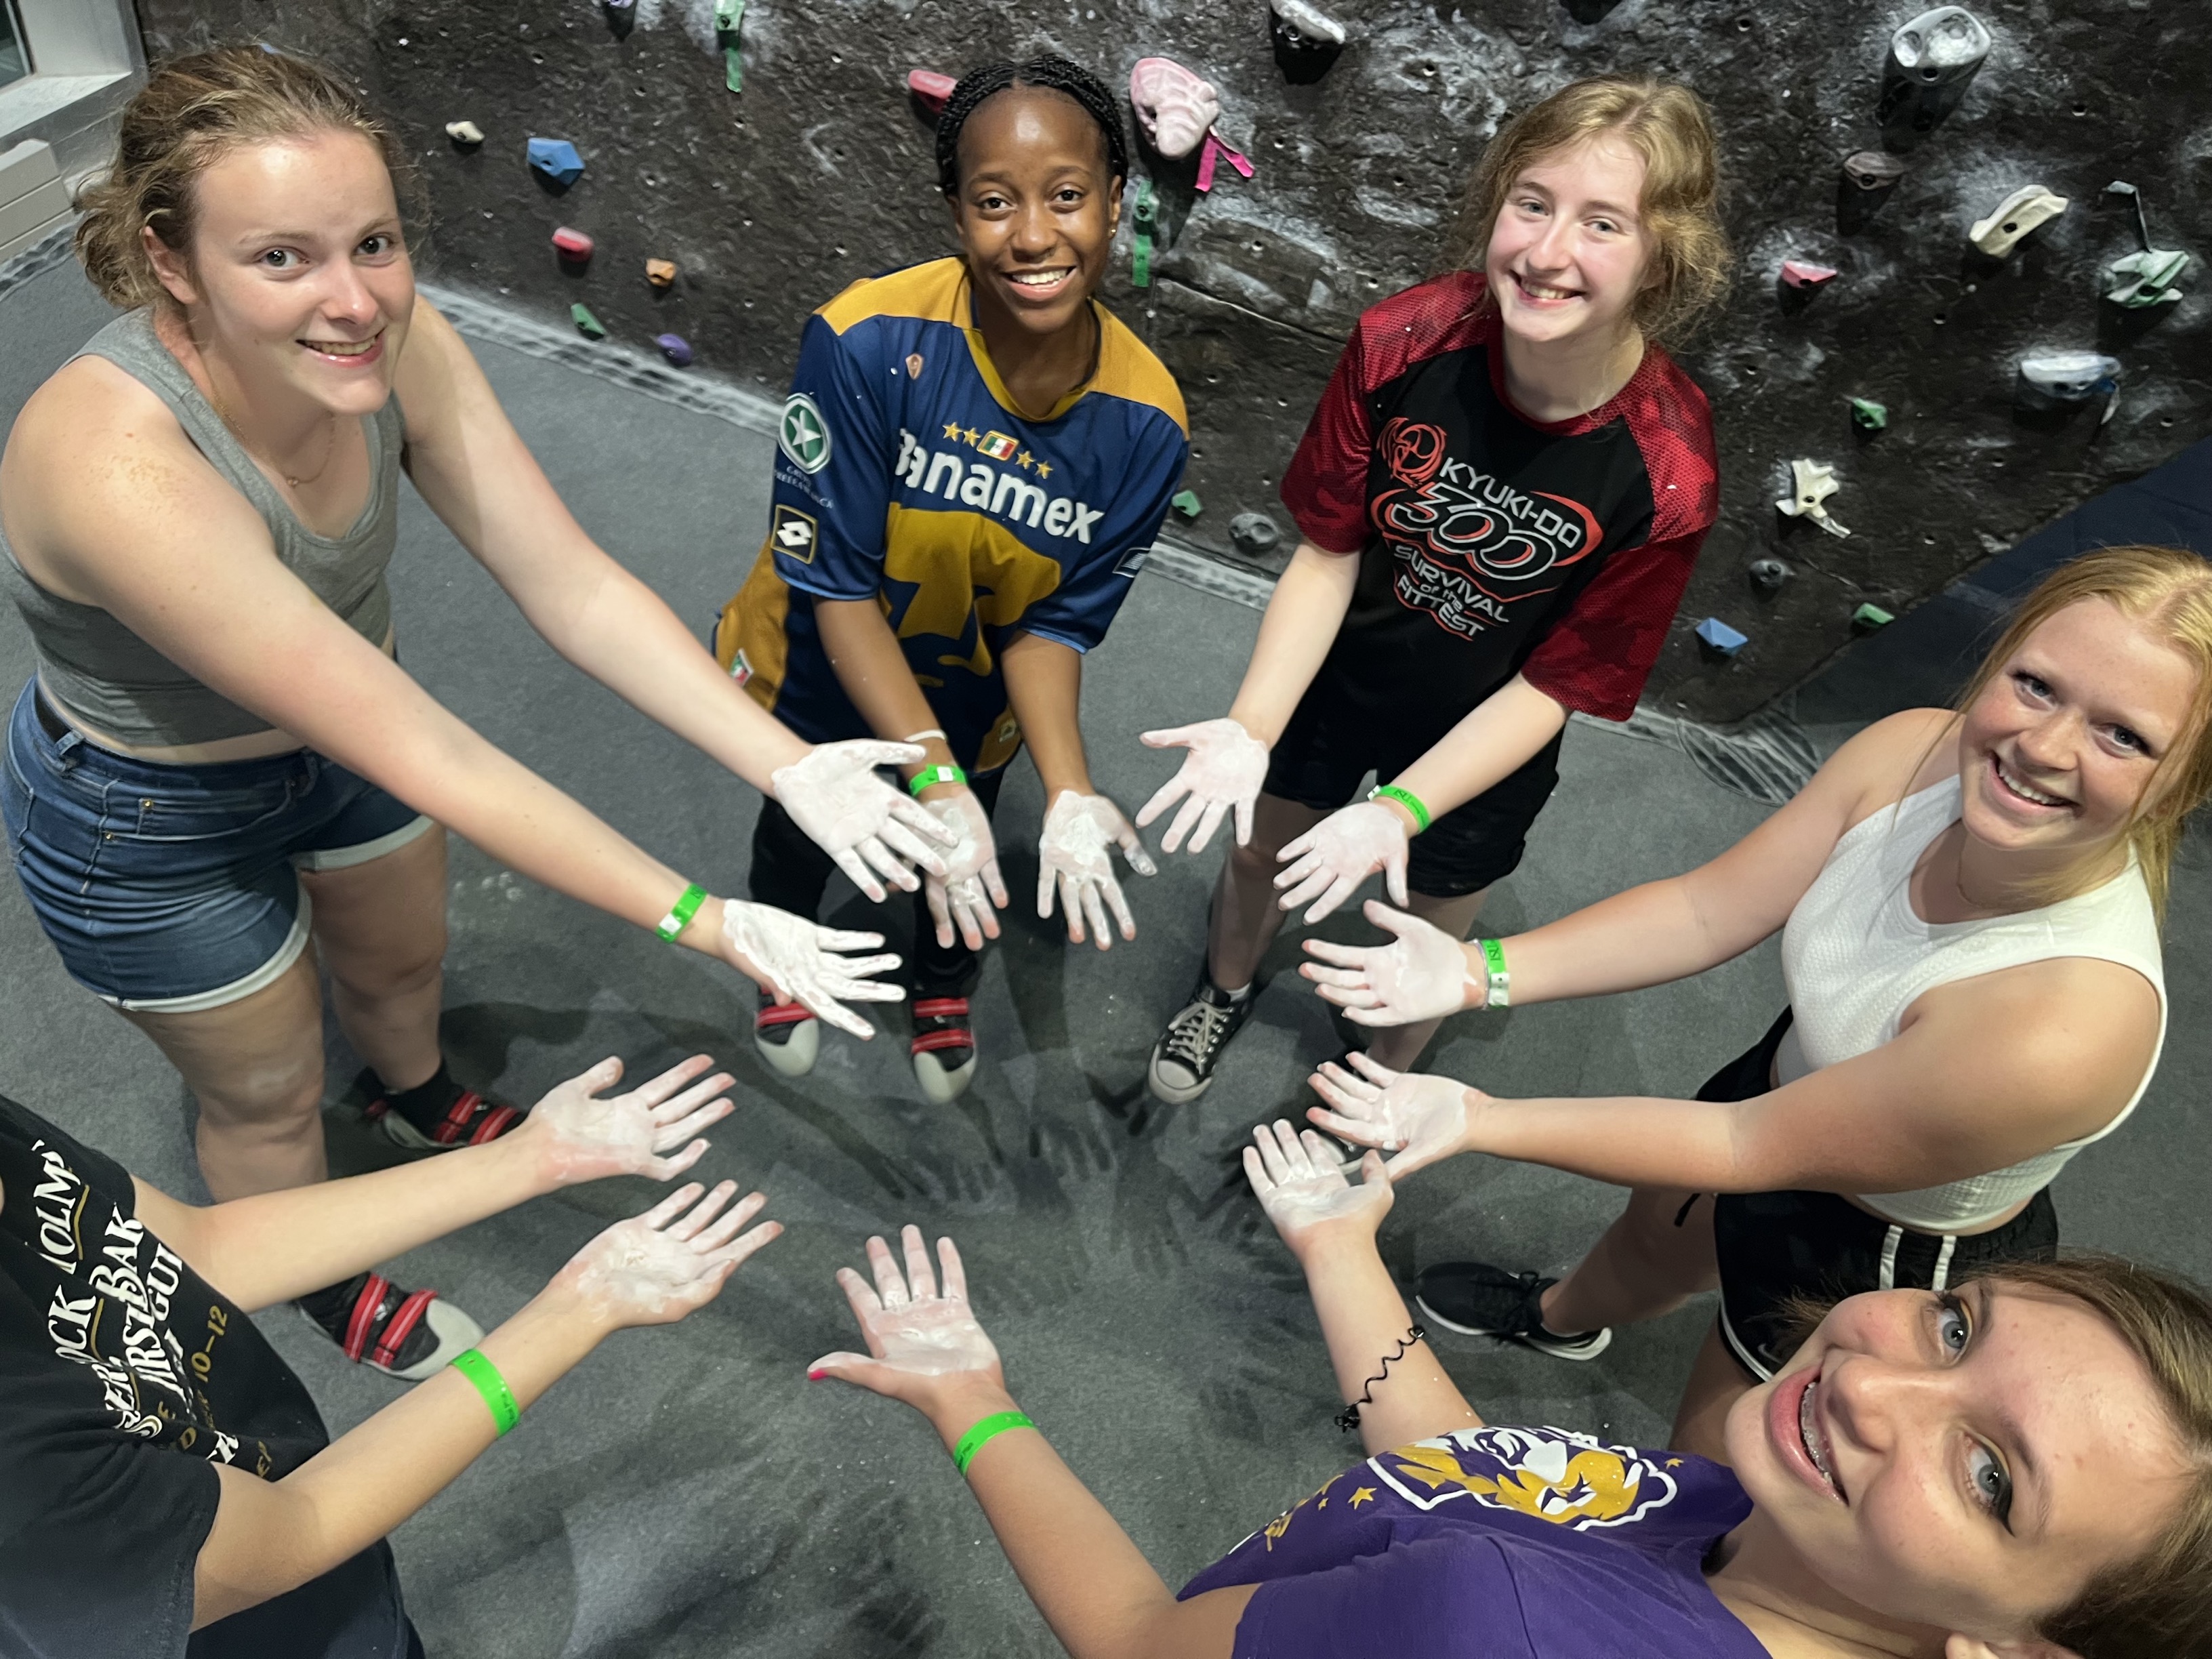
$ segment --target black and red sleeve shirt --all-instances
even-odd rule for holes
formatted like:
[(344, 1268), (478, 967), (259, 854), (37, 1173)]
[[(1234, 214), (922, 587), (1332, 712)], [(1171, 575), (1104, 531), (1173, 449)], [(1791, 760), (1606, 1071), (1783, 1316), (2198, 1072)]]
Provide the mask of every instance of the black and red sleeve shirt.
[(1537, 422), (1516, 411), (1504, 393), (1501, 325), (1480, 274), (1462, 271), (1429, 280), (1381, 302), (1361, 317), (1284, 479), (1281, 495), (1307, 541), (1363, 562), (1354, 599), (1316, 687), (1406, 736), (1415, 726), (1436, 739), (1516, 674), (1567, 708), (1618, 720), (1632, 714), (1685, 589), (1699, 544), (1717, 514), (1717, 468), (1708, 403), (1700, 390), (1655, 345), (1616, 397), (1565, 422)]

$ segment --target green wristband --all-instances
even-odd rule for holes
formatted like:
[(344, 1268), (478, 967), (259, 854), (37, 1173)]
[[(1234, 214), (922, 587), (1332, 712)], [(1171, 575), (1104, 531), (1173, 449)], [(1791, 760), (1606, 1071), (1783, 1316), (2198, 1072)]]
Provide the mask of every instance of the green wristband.
[(1495, 939), (1486, 939), (1478, 943), (1484, 958), (1488, 976), (1485, 1007), (1503, 1008), (1510, 1006), (1510, 975), (1501, 942)]
[(674, 944), (696, 915), (708, 896), (707, 891), (701, 884), (690, 884), (656, 927), (656, 934), (665, 942)]
[(908, 781), (910, 793), (918, 798), (925, 789), (940, 783), (965, 784), (968, 780), (965, 772), (956, 765), (936, 765), (925, 768)]
[(493, 1415), (497, 1437), (503, 1437), (518, 1425), (521, 1411), (507, 1383), (495, 1364), (477, 1349), (472, 1348), (457, 1356), (451, 1363), (452, 1369), (474, 1385)]
[(974, 1458), (984, 1445), (1001, 1433), (1012, 1429), (1024, 1428), (1036, 1429), (1037, 1425), (1024, 1413), (1017, 1409), (985, 1417), (967, 1431), (955, 1448), (953, 1454), (957, 1471), (964, 1478)]
[(1414, 817), (1417, 834), (1429, 828), (1432, 821), (1431, 811), (1421, 800), (1411, 792), (1394, 785), (1379, 785), (1370, 790), (1367, 798), (1370, 801), (1379, 799), (1390, 799), (1403, 806)]

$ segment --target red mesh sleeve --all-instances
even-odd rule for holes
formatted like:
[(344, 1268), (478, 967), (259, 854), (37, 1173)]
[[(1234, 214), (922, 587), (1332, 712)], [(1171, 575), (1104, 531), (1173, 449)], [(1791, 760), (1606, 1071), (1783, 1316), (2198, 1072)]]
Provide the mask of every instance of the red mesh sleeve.
[(1362, 550), (1368, 538), (1367, 493), (1372, 435), (1368, 417), (1363, 328), (1355, 328), (1283, 478), (1279, 494), (1304, 539), (1332, 553), (1352, 554)]
[(1655, 541), (1613, 554), (1563, 620), (1541, 641), (1522, 667), (1522, 677), (1532, 686), (1566, 708), (1604, 719), (1624, 721), (1632, 714), (1679, 606), (1707, 527), (1702, 525), (1690, 534)]

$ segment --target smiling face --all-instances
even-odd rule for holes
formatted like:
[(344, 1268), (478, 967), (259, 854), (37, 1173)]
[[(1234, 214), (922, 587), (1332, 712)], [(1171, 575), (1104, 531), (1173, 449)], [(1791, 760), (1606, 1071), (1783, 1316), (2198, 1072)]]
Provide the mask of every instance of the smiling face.
[(1631, 307), (1648, 279), (1654, 242), (1638, 216), (1646, 168), (1642, 157), (1617, 140), (1602, 135), (1539, 159), (1515, 177), (1492, 225), (1484, 268), (1506, 329), (1534, 344), (1580, 338), (1615, 339), (1628, 327)]
[(1964, 713), (1959, 738), (1963, 820), (1967, 835), (1995, 849), (2058, 853), (2106, 845), (2129, 824), (2161, 759), (2186, 730), (2197, 673), (2184, 653), (2106, 600), (2092, 598), (2067, 605), (2037, 628)]
[(959, 139), (959, 191), (951, 200), (952, 214), (979, 305), (1037, 337), (1051, 336), (1080, 323), (1087, 299), (1103, 280), (1121, 202), (1121, 183), (1109, 173), (1103, 136), (1089, 113), (1071, 97), (1050, 89), (1016, 86), (988, 97), (969, 116)]
[(196, 223), (186, 258), (146, 233), (146, 244), (163, 286), (186, 311), (194, 339), (204, 353), (221, 358), (248, 389), (283, 385), (337, 414), (366, 414), (383, 406), (412, 307), (415, 287), (391, 178), (375, 143), (357, 132), (324, 131), (293, 137), (242, 143), (228, 149), (201, 173), (196, 185)]
[(1910, 1290), (1861, 1294), (1838, 1304), (1778, 1377), (1741, 1397), (1725, 1427), (1729, 1458), (1758, 1510), (1754, 1521), (1799, 1571), (1885, 1620), (1995, 1642), (2025, 1640), (2037, 1619), (2070, 1603), (2097, 1572), (2142, 1555), (2173, 1516), (2192, 1473), (2153, 1378), (2116, 1328), (2082, 1302), (2039, 1288), (1982, 1280), (1952, 1295)]

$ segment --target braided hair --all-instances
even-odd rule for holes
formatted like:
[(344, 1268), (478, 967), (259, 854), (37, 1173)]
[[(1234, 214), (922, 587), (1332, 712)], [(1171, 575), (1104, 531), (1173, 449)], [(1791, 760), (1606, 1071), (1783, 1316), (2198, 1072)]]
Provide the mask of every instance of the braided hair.
[(945, 100), (937, 127), (936, 152), (941, 191), (949, 198), (958, 195), (958, 143), (966, 121), (981, 104), (998, 93), (1021, 86), (1056, 91), (1073, 100), (1092, 118), (1102, 135), (1109, 174), (1117, 180), (1126, 180), (1128, 172), (1127, 149), (1118, 98), (1095, 76), (1065, 57), (1044, 55), (1018, 64), (1000, 61), (970, 71), (961, 78)]

